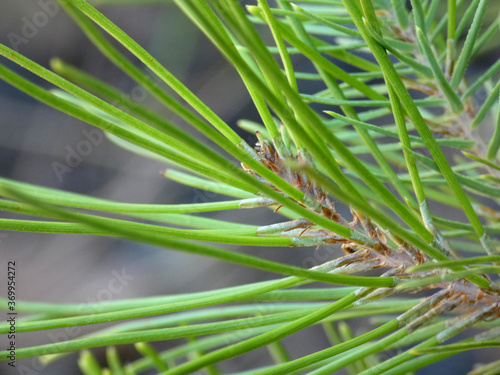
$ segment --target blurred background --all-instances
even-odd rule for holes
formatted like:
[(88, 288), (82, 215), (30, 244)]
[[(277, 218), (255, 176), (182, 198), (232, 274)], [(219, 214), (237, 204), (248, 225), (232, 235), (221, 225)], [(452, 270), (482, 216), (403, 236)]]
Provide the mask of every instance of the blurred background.
[[(186, 254), (110, 238), (43, 234), (0, 231), (2, 264), (15, 259), (18, 270), (18, 299), (33, 301), (77, 303), (207, 290), (266, 279), (274, 276), (249, 269)], [(70, 172), (59, 174), (54, 171), (54, 162), (64, 164), (67, 156), (85, 137), (82, 131), (90, 131), (93, 127), (47, 107), (0, 80), (0, 176), (34, 184), (125, 202), (142, 203), (182, 203), (203, 202), (222, 198), (213, 194), (182, 186), (166, 179), (160, 174), (168, 165), (135, 155), (122, 149), (105, 139)], [(101, 6), (100, 10), (143, 46), (227, 122), (233, 126), (239, 118), (257, 119), (253, 106), (237, 74), (174, 4), (161, 4)], [(49, 69), (51, 58), (58, 57), (109, 83), (172, 121), (181, 122), (111, 63), (92, 45), (62, 9), (51, 15), (47, 23), (25, 38), (23, 32), (37, 14), (44, 10), (37, 1), (0, 2), (0, 42), (14, 49)], [(266, 249), (240, 249), (269, 258), (299, 265), (313, 249), (273, 249), (270, 255)], [(61, 374), (78, 373), (75, 354), (44, 368), (37, 368), (28, 360), (17, 361), (40, 374)], [(19, 336), (18, 347), (37, 345), (65, 338), (65, 332), (49, 332), (45, 334), (23, 334)], [(237, 219), (241, 222), (264, 224), (277, 220), (266, 208), (245, 211)], [(123, 290), (111, 295), (106, 291), (108, 283), (118, 274), (125, 278)], [(51, 86), (2, 58), (1, 62), (20, 74), (45, 87)], [(122, 358), (132, 359), (138, 356), (133, 348), (122, 348)], [(240, 132), (251, 146), (255, 143), (254, 135)], [(249, 363), (255, 363), (262, 353), (247, 355)], [(241, 360), (232, 370), (248, 367)], [(179, 342), (156, 344), (163, 349)], [(92, 328), (82, 327), (78, 334), (89, 332)], [(6, 277), (3, 266), (0, 273), (3, 281)], [(2, 211), (0, 217), (14, 217)], [(235, 213), (226, 212), (221, 214), (225, 218)], [(1, 374), (6, 370), (3, 362)]]
[[(268, 279), (276, 276), (249, 269), (186, 254), (110, 238), (41, 234), (0, 231), (1, 280), (6, 280), (6, 261), (15, 261), (17, 268), (17, 299), (33, 301), (75, 303), (200, 291)], [(160, 173), (167, 165), (131, 154), (105, 139), (91, 150), (71, 172), (58, 175), (54, 170), (54, 162), (64, 164), (67, 156), (85, 137), (82, 131), (90, 131), (92, 127), (49, 108), (0, 81), (0, 176), (34, 184), (125, 202), (138, 203), (189, 203), (220, 199), (212, 194), (182, 186), (165, 179)], [(101, 6), (100, 10), (144, 47), (228, 123), (233, 127), (240, 118), (258, 120), (257, 114), (237, 74), (185, 16), (172, 3), (157, 4), (144, 1), (145, 5)], [(109, 83), (172, 121), (181, 122), (111, 63), (91, 44), (62, 9), (50, 12), (46, 24), (33, 28), (29, 26), (50, 1), (17, 0), (0, 2), (0, 43), (5, 44), (44, 66), (49, 67), (51, 58), (58, 57)], [(237, 249), (267, 258), (301, 266), (314, 259), (326, 260), (341, 255), (340, 249), (333, 248), (318, 251), (314, 249)], [(76, 355), (72, 355), (46, 367), (40, 367), (30, 360), (17, 361), (24, 367), (10, 373), (2, 362), (0, 373), (51, 374), (77, 374)], [(294, 335), (293, 340), (284, 340), (291, 355), (303, 355), (326, 347), (327, 341), (321, 330), (313, 328)], [(65, 338), (65, 332), (32, 333), (18, 336), (18, 347), (33, 346)], [(244, 211), (244, 217), (238, 215), (238, 221), (262, 225), (278, 220), (266, 208)], [(225, 365), (228, 372), (248, 368), (247, 363), (266, 365), (268, 356), (257, 351)], [(450, 374), (461, 374), (470, 369), (470, 361), (455, 356), (447, 365)], [(44, 87), (49, 87), (46, 83), (1, 58), (1, 63)], [(121, 277), (123, 287), (119, 293), (106, 293), (108, 282)], [(120, 348), (122, 360), (132, 360), (138, 357), (133, 348)], [(254, 135), (241, 133), (250, 145), (255, 143)], [(161, 350), (179, 342), (155, 343)], [(300, 335), (308, 335), (307, 348), (300, 344)], [(80, 327), (78, 334), (89, 332), (92, 328)], [(224, 212), (219, 217), (230, 218), (231, 212)], [(360, 324), (355, 333), (362, 333), (364, 324)], [(0, 212), (0, 217), (13, 217), (8, 213)], [(103, 352), (98, 350), (96, 355), (103, 360)], [(483, 68), (488, 60), (483, 60), (478, 68)], [(0, 295), (6, 295), (2, 287)]]

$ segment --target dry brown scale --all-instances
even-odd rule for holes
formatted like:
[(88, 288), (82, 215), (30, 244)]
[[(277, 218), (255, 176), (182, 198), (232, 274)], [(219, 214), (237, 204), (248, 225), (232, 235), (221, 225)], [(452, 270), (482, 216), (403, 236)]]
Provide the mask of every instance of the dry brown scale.
[[(286, 230), (304, 228), (298, 236), (309, 237), (325, 237), (324, 244), (341, 244), (346, 256), (334, 260), (337, 269), (341, 269), (344, 274), (382, 268), (390, 269), (383, 275), (390, 275), (404, 278), (419, 279), (424, 277), (444, 275), (443, 270), (435, 270), (408, 274), (406, 271), (409, 267), (428, 262), (428, 259), (423, 252), (408, 244), (403, 244), (397, 249), (388, 246), (382, 230), (366, 220), (360, 220), (354, 211), (353, 220), (349, 222), (342, 217), (335, 209), (334, 204), (323, 190), (299, 171), (293, 169), (310, 164), (299, 151), (296, 156), (291, 155), (284, 161), (270, 143), (258, 134), (260, 141), (255, 148), (262, 164), (289, 183), (319, 203), (320, 209), (314, 211), (329, 219), (352, 229), (360, 230), (367, 236), (377, 242), (376, 246), (368, 246), (343, 237), (325, 229), (313, 229), (313, 224), (303, 219), (296, 220), (296, 223)], [(484, 290), (475, 284), (463, 279), (451, 281), (445, 281), (427, 286), (416, 288), (410, 291), (415, 293), (426, 289), (430, 290), (435, 289), (439, 290), (426, 300), (432, 300), (428, 311), (410, 326), (414, 329), (428, 321), (446, 312), (459, 308), (463, 310), (461, 318), (474, 315), (485, 309), (483, 320), (493, 316), (500, 317), (500, 297), (495, 290)], [(271, 187), (277, 191), (281, 191), (246, 166), (242, 164), (243, 169)], [(372, 294), (382, 293), (385, 295), (397, 293), (395, 288), (384, 288), (384, 290)], [(309, 209), (311, 209), (300, 202), (296, 202)], [(361, 222), (364, 228), (359, 228)]]

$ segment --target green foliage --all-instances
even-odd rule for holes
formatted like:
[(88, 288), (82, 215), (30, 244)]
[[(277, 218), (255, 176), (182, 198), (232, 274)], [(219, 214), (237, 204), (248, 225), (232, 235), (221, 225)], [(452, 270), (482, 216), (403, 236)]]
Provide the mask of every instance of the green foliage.
[[(154, 367), (160, 374), (223, 373), (221, 363), (266, 346), (270, 354), (267, 367), (240, 369), (255, 374), (330, 374), (345, 367), (351, 374), (406, 374), (463, 351), (500, 346), (500, 302), (498, 280), (500, 269), (500, 155), (499, 61), (474, 78), (468, 69), (476, 56), (499, 35), (498, 24), (487, 15), (495, 7), (486, 0), (472, 2), (449, 0), (443, 15), (439, 0), (412, 0), (408, 10), (405, 1), (347, 0), (258, 1), (244, 9), (237, 0), (173, 0), (234, 67), (252, 99), (262, 123), (241, 120), (240, 127), (256, 133), (259, 141), (255, 149), (154, 57), (93, 6), (141, 2), (137, 1), (107, 1), (57, 0), (104, 55), (196, 131), (197, 136), (140, 104), (124, 98), (118, 90), (57, 58), (51, 62), (52, 72), (7, 46), (0, 45), (0, 55), (55, 86), (49, 91), (0, 64), (0, 78), (49, 106), (105, 131), (109, 139), (126, 150), (169, 164), (164, 177), (229, 198), (206, 203), (178, 204), (136, 204), (111, 201), (0, 178), (0, 210), (13, 212), (20, 217), (0, 219), (1, 230), (119, 237), (168, 249), (187, 252), (274, 273), (275, 279), (205, 292), (76, 305), (18, 301), (16, 309), (30, 316), (17, 322), (17, 333), (113, 322), (112, 326), (64, 342), (17, 348), (16, 358), (40, 357), (45, 364), (56, 360), (67, 352), (82, 350), (78, 364), (84, 374), (140, 374)], [(346, 255), (307, 270), (239, 252), (221, 244), (264, 247), (296, 247), (341, 246)], [(321, 327), (333, 345), (293, 357), (282, 340), (311, 326)], [(270, 207), (281, 222), (262, 226), (244, 224), (245, 209)], [(235, 222), (196, 216), (198, 212), (216, 212), (236, 209), (242, 220)], [(376, 327), (362, 334), (349, 328), (349, 318), (370, 317)], [(132, 343), (142, 358), (127, 364), (114, 347)], [(159, 353), (149, 342), (185, 338), (185, 343)], [(107, 346), (105, 371), (89, 349)], [(304, 80), (314, 80), (321, 89), (313, 94), (302, 92)], [(334, 201), (350, 207), (351, 217), (343, 217), (335, 208)], [(490, 374), (496, 362), (476, 368), (473, 374)], [(139, 69), (121, 52), (124, 48), (144, 65)], [(150, 78), (151, 73), (182, 99), (165, 91)], [(468, 219), (462, 223), (448, 213), (460, 211)], [(482, 103), (474, 95), (483, 88), (489, 95)], [(456, 339), (456, 335), (473, 326), (480, 329)], [(9, 324), (1, 323), (0, 334), (9, 332)], [(322, 283), (321, 287), (297, 288), (314, 282)], [(384, 353), (397, 348), (399, 354), (389, 357)], [(8, 307), (8, 299), (2, 299), (2, 308)], [(309, 65), (299, 65), (299, 57)]]

